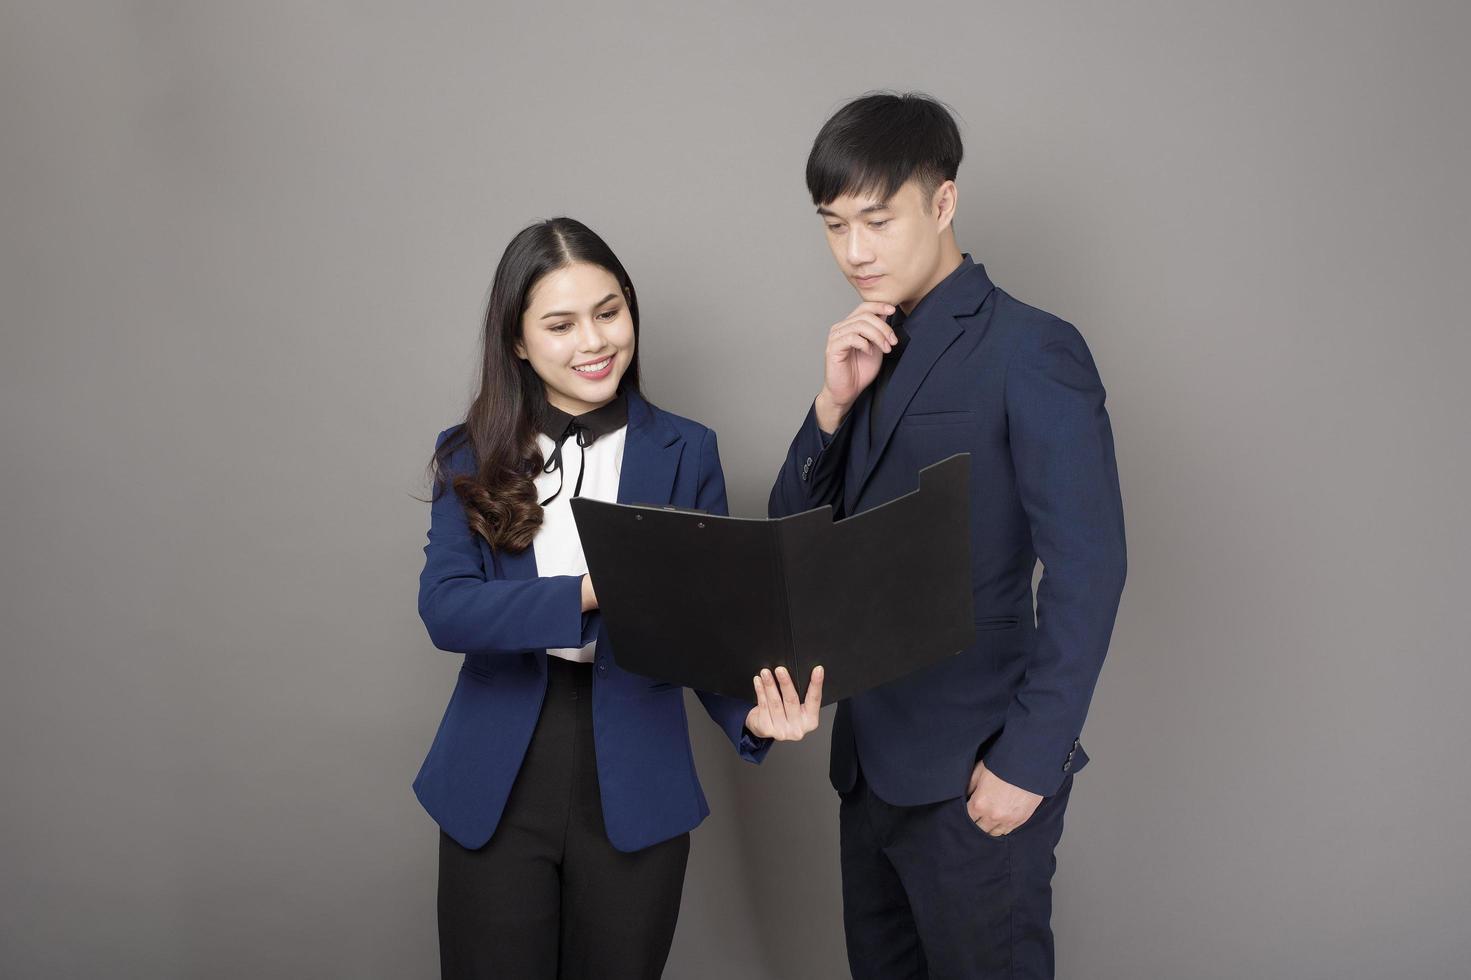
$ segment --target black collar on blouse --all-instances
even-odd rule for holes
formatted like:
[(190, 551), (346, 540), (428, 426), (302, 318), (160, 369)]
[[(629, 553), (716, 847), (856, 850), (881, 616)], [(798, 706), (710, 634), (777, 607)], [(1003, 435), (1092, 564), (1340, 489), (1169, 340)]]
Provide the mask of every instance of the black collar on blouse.
[(544, 507), (553, 501), (561, 492), (565, 483), (565, 463), (563, 457), (563, 446), (570, 437), (583, 452), (583, 459), (572, 497), (580, 496), (585, 468), (585, 450), (600, 437), (611, 433), (627, 424), (628, 404), (622, 388), (612, 401), (590, 412), (575, 417), (547, 403), (538, 421), (538, 429), (555, 443), (554, 448), (544, 465), (544, 473), (562, 471), (562, 479), (557, 490), (540, 503)]

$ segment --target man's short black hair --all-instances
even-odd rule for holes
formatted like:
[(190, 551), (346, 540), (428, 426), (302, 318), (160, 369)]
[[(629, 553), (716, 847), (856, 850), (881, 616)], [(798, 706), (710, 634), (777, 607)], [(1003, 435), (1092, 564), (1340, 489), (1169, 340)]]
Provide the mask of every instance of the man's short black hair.
[(826, 122), (815, 139), (806, 167), (806, 182), (815, 205), (824, 206), (843, 194), (875, 193), (885, 201), (912, 177), (918, 178), (928, 197), (943, 181), (955, 179), (964, 149), (956, 122), (949, 108), (926, 94), (879, 92), (866, 95), (844, 105)]

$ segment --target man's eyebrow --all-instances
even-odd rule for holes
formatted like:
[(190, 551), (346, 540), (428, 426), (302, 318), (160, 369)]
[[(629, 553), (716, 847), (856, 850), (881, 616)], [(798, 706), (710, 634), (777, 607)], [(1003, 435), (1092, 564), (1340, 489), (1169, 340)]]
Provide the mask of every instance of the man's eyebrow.
[[(553, 317), (568, 316), (575, 316), (575, 311), (552, 311), (543, 315), (540, 319), (545, 319)], [(614, 293), (610, 293), (594, 305), (593, 308), (601, 307), (611, 300), (616, 299), (618, 294)]]
[[(887, 201), (882, 201), (870, 205), (861, 209), (858, 214), (868, 214), (884, 210), (890, 210)], [(841, 217), (834, 212), (824, 207), (818, 207), (816, 213), (820, 216), (836, 218), (842, 221)]]

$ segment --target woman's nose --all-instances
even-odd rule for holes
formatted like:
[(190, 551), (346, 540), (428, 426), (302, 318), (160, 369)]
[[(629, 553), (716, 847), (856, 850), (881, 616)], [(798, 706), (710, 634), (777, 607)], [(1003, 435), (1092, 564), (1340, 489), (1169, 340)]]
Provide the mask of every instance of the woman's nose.
[(579, 346), (582, 351), (594, 352), (603, 349), (607, 340), (601, 328), (594, 320), (589, 319), (582, 322), (579, 329)]

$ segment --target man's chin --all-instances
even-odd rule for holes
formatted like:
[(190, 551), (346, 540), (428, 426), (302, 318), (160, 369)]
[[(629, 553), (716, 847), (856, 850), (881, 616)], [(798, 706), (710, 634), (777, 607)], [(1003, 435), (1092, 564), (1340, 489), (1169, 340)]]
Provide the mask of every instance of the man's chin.
[(876, 284), (872, 287), (866, 288), (854, 284), (855, 290), (863, 301), (896, 305), (895, 301), (891, 298), (886, 288), (881, 284)]

